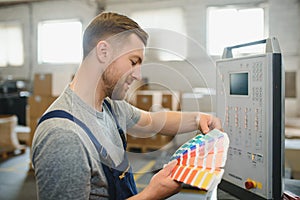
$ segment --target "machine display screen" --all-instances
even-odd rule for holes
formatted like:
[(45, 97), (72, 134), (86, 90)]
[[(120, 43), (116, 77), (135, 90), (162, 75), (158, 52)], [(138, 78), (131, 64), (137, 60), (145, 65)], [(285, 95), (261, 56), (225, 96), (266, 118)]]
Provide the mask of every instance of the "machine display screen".
[(230, 95), (248, 95), (248, 73), (231, 73), (230, 76)]

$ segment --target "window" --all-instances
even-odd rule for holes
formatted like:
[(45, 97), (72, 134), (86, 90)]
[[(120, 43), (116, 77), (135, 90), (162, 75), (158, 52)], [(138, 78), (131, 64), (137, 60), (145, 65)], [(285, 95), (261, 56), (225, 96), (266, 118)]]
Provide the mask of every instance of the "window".
[(19, 66), (23, 65), (24, 61), (23, 39), (23, 34), (21, 24), (17, 22), (9, 22), (7, 23), (0, 23), (0, 67), (15, 66)]
[[(222, 55), (223, 49), (228, 46), (231, 46), (255, 41), (264, 39), (264, 8), (246, 8), (241, 9), (233, 8), (221, 8), (209, 7), (207, 10), (207, 48), (209, 55)], [(251, 53), (256, 52), (262, 52), (262, 46), (258, 46), (248, 47), (245, 49), (242, 48), (238, 53), (241, 54), (247, 52)]]
[[(132, 13), (131, 17), (143, 28), (149, 28), (149, 32), (150, 36), (149, 46), (153, 46), (156, 47), (157, 55), (158, 59), (163, 61), (176, 60), (185, 60), (187, 52), (187, 48), (186, 29), (183, 14), (183, 10), (180, 8), (168, 8), (166, 9), (161, 9), (141, 11)], [(155, 31), (151, 31), (152, 28)]]
[(62, 21), (43, 21), (38, 24), (38, 63), (79, 63), (82, 58), (82, 22), (75, 20), (64, 20)]

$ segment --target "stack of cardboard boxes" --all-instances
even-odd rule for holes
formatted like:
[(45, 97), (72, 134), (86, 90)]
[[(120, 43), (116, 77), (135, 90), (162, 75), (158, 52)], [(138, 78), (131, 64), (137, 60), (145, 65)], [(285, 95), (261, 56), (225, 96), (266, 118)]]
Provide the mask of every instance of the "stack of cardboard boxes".
[(300, 179), (300, 162), (299, 158), (300, 150), (300, 118), (296, 117), (298, 118), (285, 118), (285, 169), (287, 173), (287, 169), (291, 171), (287, 178)]
[[(134, 105), (142, 110), (155, 112), (163, 110), (168, 110), (175, 111), (179, 110), (180, 102), (180, 96), (179, 92), (174, 91), (170, 92), (171, 91), (157, 90), (141, 90), (136, 92), (136, 101)], [(147, 137), (138, 137), (138, 134), (127, 133), (127, 142), (128, 150), (134, 150), (138, 149), (143, 152), (146, 152), (159, 149), (168, 146), (172, 145), (173, 136), (166, 136), (156, 132), (153, 136)]]
[(35, 74), (34, 77), (33, 93), (29, 98), (28, 104), (29, 104), (29, 121), (31, 131), (30, 134), (31, 142), (32, 140), (37, 123), (40, 118), (50, 105), (51, 105), (64, 89), (70, 81), (70, 79), (66, 78), (64, 74), (62, 73), (50, 73), (48, 74)]

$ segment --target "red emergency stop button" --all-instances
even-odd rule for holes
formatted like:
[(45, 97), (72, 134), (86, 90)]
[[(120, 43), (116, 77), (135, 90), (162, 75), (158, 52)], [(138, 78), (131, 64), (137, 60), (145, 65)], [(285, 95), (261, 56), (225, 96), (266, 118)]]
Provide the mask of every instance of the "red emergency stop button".
[(246, 190), (247, 188), (248, 190), (254, 188), (258, 187), (257, 186), (256, 182), (252, 180), (248, 179), (245, 183)]

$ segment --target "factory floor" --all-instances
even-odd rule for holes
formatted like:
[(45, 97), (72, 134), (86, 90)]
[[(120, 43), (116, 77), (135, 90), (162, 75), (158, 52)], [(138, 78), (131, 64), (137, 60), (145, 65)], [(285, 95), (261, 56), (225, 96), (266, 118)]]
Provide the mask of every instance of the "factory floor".
[[(29, 157), (30, 151), (28, 147), (24, 154), (15, 155), (11, 155), (5, 159), (0, 158), (0, 200), (33, 200), (37, 199), (36, 192), (36, 188), (34, 174), (30, 169), (30, 161)], [(152, 172), (155, 168), (157, 161), (153, 158), (156, 156), (149, 156), (142, 154), (129, 154), (129, 159), (131, 160), (133, 171), (137, 172), (135, 176), (136, 183), (139, 191), (141, 191), (149, 182), (154, 173)], [(194, 200), (204, 199), (204, 195), (197, 190), (191, 189), (182, 189), (181, 192), (169, 198), (171, 200), (178, 200), (185, 199)], [(218, 199), (237, 199), (218, 189), (217, 193)]]
[[(25, 153), (16, 155), (10, 155), (7, 159), (0, 158), (0, 200), (37, 200), (34, 172), (30, 169), (30, 160), (29, 158), (30, 150), (31, 149), (27, 148)], [(129, 153), (128, 156), (132, 165), (133, 170), (135, 173), (134, 177), (135, 177), (137, 187), (140, 192), (149, 182), (151, 178), (154, 174), (153, 170), (154, 171), (161, 167), (167, 161), (156, 159), (160, 157), (164, 159), (164, 156), (160, 156), (162, 152), (158, 152), (153, 154)], [(201, 193), (197, 190), (184, 187), (181, 192), (167, 199), (170, 200), (180, 200), (184, 199), (195, 200), (202, 200), (207, 199), (205, 194)], [(288, 188), (295, 194), (300, 195), (300, 180), (285, 179), (285, 183)], [(238, 199), (229, 194), (219, 189), (218, 188), (216, 193), (212, 199), (236, 200)]]
[[(4, 159), (0, 158), (0, 200), (33, 200), (37, 199), (36, 192), (36, 188), (34, 174), (30, 169), (30, 161), (29, 157), (30, 151), (28, 147), (24, 154), (16, 155), (12, 155), (8, 158)], [(160, 167), (161, 162), (156, 162), (157, 155), (153, 154), (148, 155), (144, 154), (129, 153), (129, 158), (132, 164), (133, 170), (135, 172), (135, 178), (137, 186), (139, 191), (143, 190), (143, 189), (149, 182), (154, 173), (152, 171)], [(167, 199), (172, 200), (179, 200), (186, 199), (193, 200), (206, 199), (204, 195), (197, 190), (184, 188), (179, 193)], [(215, 197), (220, 200), (224, 199), (229, 200), (236, 200), (238, 199), (225, 192), (219, 189), (218, 189)], [(298, 194), (299, 190), (299, 186), (292, 192)], [(297, 182), (292, 184), (295, 186), (300, 182)]]

